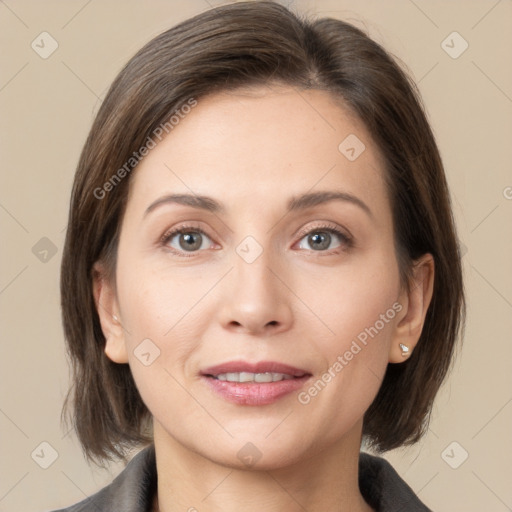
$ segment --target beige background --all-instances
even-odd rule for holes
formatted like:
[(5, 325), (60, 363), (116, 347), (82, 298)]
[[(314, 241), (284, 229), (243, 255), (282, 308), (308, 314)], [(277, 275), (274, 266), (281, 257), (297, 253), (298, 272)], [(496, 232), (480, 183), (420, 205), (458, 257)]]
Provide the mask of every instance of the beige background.
[[(207, 1), (30, 1), (0, 0), (0, 55), (1, 161), (0, 215), (2, 246), (0, 289), (2, 329), (0, 416), (1, 440), (0, 511), (41, 511), (76, 503), (112, 480), (122, 466), (112, 466), (109, 473), (87, 466), (74, 434), (61, 431), (59, 416), (69, 379), (60, 320), (58, 279), (70, 189), (78, 156), (94, 115), (108, 87), (122, 65), (149, 39), (179, 21), (221, 2)], [(461, 239), (467, 250), (463, 260), (469, 304), (465, 347), (435, 404), (430, 431), (419, 445), (385, 455), (426, 504), (438, 512), (508, 511), (512, 509), (512, 432), (511, 338), (512, 326), (512, 166), (512, 1), (409, 1), (304, 0), (291, 3), (299, 11), (331, 16), (354, 22), (406, 63), (420, 87), (445, 162)], [(456, 30), (470, 46), (457, 59), (450, 57), (440, 43)], [(30, 45), (45, 30), (58, 42), (58, 49), (45, 60)], [(51, 449), (39, 444), (47, 441), (59, 456), (46, 470), (39, 465), (50, 462)], [(462, 49), (463, 40), (451, 37), (447, 41), (452, 53)], [(457, 469), (451, 468), (462, 462), (465, 451), (470, 455)]]

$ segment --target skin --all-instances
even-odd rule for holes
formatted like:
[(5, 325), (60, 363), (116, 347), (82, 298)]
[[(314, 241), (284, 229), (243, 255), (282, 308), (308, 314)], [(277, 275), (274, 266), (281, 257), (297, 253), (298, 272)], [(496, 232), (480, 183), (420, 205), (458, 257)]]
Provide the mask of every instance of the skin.
[[(274, 86), (212, 95), (198, 100), (198, 105), (145, 157), (134, 173), (120, 236), (115, 282), (108, 281), (99, 261), (93, 288), (106, 341), (105, 354), (118, 364), (129, 364), (140, 394), (153, 416), (159, 487), (153, 509), (168, 512), (190, 510), (300, 511), (349, 510), (359, 512), (372, 510), (359, 492), (357, 475), (363, 416), (379, 389), (388, 363), (403, 363), (399, 342), (408, 345), (411, 353), (419, 338), (432, 293), (434, 266), (430, 254), (417, 261), (410, 293), (401, 287), (394, 244), (391, 206), (384, 181), (384, 167), (378, 150), (362, 123), (327, 92)], [(199, 375), (201, 369), (230, 360), (279, 361), (308, 371), (315, 383), (350, 347), (353, 340), (397, 303), (402, 308), (306, 406), (299, 402), (296, 391), (271, 404), (258, 406), (233, 404), (214, 394)], [(286, 212), (287, 201), (293, 196), (323, 190), (348, 192), (365, 203), (372, 213), (349, 201), (329, 201), (301, 211)], [(225, 213), (213, 213), (188, 206), (166, 203), (143, 215), (153, 202), (169, 193), (208, 195), (225, 206)], [(179, 234), (165, 244), (159, 241), (169, 229), (184, 224), (202, 228), (207, 234), (194, 253), (181, 248)], [(355, 161), (349, 161), (337, 147), (350, 134), (355, 134), (367, 147)], [(141, 363), (133, 351), (147, 337), (160, 349), (160, 355), (149, 367)], [(352, 244), (332, 233), (326, 248), (317, 249), (306, 233), (325, 233), (325, 223), (351, 236)], [(249, 234), (261, 245), (262, 254), (250, 264), (235, 251)], [(250, 441), (262, 455), (250, 468), (236, 454)]]

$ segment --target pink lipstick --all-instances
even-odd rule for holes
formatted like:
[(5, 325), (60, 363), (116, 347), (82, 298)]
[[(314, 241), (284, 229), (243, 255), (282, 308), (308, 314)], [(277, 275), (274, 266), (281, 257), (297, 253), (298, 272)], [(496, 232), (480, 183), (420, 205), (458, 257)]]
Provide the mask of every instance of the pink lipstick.
[(273, 403), (292, 392), (300, 389), (311, 376), (308, 371), (288, 365), (275, 362), (265, 362), (250, 363), (243, 361), (231, 361), (201, 370), (201, 376), (212, 391), (228, 401), (240, 405), (265, 405)]

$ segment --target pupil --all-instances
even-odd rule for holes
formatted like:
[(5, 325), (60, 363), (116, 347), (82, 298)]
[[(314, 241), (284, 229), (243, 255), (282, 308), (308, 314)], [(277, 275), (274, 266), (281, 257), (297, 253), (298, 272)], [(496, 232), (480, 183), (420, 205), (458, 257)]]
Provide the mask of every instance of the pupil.
[(330, 234), (322, 232), (323, 233), (319, 233), (311, 235), (310, 235), (309, 239), (311, 244), (314, 248), (315, 250), (320, 249), (327, 249), (330, 243)]
[(199, 249), (201, 245), (201, 235), (197, 234), (195, 235), (190, 233), (182, 234), (180, 241), (180, 245), (183, 249), (188, 251), (192, 250)]

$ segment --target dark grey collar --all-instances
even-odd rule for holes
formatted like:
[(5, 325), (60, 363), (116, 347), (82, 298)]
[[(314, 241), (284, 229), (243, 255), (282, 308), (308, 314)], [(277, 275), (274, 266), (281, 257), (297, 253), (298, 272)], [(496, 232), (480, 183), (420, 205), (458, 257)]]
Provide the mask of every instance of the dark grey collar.
[(374, 456), (367, 453), (361, 452), (359, 462), (359, 485), (361, 493), (367, 502), (378, 512), (433, 512), (418, 499), (413, 491), (394, 469), (388, 461), (381, 457)]

